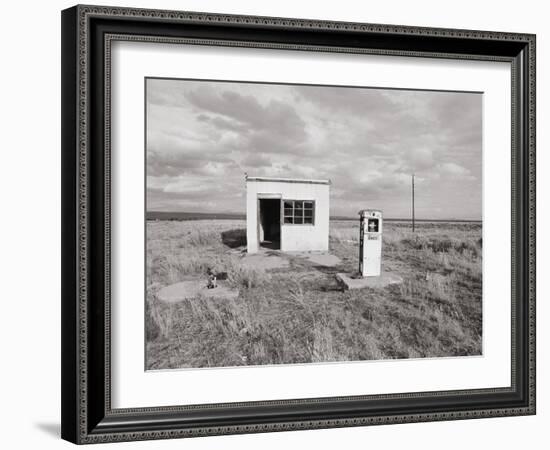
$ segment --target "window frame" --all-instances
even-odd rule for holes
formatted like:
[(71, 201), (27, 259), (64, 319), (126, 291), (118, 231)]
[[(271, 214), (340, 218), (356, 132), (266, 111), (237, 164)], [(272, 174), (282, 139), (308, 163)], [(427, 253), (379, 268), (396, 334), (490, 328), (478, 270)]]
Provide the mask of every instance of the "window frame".
[[(315, 226), (316, 201), (312, 199), (287, 199), (283, 198), (281, 204), (281, 226), (293, 225), (300, 226)], [(296, 202), (311, 203), (312, 207), (306, 209), (312, 211), (311, 219), (311, 223), (305, 223), (305, 216), (302, 212), (302, 223), (296, 223), (295, 221), (296, 217), (295, 212), (296, 209), (295, 204)], [(292, 216), (285, 215), (285, 210), (287, 210), (285, 203), (292, 202)], [(292, 217), (293, 222), (288, 223), (284, 220), (289, 217)], [(306, 210), (302, 204), (302, 211)]]

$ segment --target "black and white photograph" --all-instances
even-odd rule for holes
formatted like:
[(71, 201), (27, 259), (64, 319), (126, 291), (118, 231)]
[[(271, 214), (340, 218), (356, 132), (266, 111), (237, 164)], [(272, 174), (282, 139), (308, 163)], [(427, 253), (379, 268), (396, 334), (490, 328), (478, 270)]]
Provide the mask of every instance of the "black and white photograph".
[(146, 237), (145, 368), (149, 370), (343, 362), (400, 359), (483, 356), (482, 123), (483, 92), (394, 89), (390, 87), (305, 85), (216, 80), (145, 78)]

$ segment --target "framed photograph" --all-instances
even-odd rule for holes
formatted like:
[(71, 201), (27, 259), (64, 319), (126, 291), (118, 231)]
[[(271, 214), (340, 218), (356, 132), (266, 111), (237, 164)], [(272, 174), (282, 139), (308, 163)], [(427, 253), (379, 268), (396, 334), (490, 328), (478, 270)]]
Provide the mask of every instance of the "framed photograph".
[(75, 5), (62, 15), (62, 437), (77, 444), (535, 414), (535, 35), (525, 34)]

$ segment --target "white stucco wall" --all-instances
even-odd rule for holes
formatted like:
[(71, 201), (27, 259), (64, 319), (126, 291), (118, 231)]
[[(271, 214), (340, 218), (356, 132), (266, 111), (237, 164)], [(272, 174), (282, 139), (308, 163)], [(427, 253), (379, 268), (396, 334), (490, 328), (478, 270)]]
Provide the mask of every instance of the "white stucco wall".
[(280, 194), (283, 200), (315, 200), (315, 214), (314, 225), (304, 224), (281, 224), (281, 251), (328, 251), (329, 241), (329, 184), (310, 182), (260, 181), (248, 179), (246, 183), (247, 189), (247, 249), (250, 254), (258, 251), (258, 198), (264, 195), (269, 196)]

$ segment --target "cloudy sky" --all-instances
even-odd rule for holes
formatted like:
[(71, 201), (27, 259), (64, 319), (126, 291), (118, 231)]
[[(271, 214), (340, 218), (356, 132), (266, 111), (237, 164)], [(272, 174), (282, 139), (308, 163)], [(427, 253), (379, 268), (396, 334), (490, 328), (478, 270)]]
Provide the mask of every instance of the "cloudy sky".
[(482, 131), (482, 94), (294, 85), (283, 85), (177, 80), (147, 79), (147, 207), (148, 211), (215, 212), (245, 212), (245, 190), (244, 175), (325, 179), (331, 179), (331, 214), (354, 217), (360, 209), (373, 208), (383, 209), (385, 217), (410, 218), (411, 173), (416, 173), (416, 217), (432, 219), (481, 219)]

